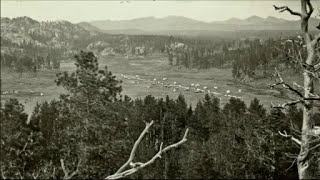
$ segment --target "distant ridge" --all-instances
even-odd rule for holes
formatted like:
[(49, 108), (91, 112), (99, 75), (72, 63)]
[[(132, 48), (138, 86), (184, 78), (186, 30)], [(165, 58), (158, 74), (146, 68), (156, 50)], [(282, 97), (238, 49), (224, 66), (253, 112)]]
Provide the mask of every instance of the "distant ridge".
[[(150, 17), (138, 18), (130, 20), (103, 20), (87, 22), (93, 26), (104, 31), (121, 31), (130, 32), (130, 29), (137, 31), (146, 32), (153, 33), (151, 32), (168, 31), (190, 30), (192, 31), (196, 30), (215, 31), (228, 31), (251, 30), (299, 30), (300, 26), (300, 20), (287, 20), (275, 17), (270, 16), (266, 18), (262, 18), (258, 16), (251, 16), (245, 19), (240, 19), (235, 17), (224, 21), (205, 22), (188, 18), (181, 16), (166, 16), (168, 17), (160, 18)], [(311, 31), (315, 30), (320, 21), (319, 19), (311, 18), (309, 22), (309, 26)]]
[[(160, 18), (148, 17), (122, 21), (116, 21), (106, 20), (90, 22), (83, 22), (75, 24), (63, 20), (55, 21), (37, 21), (29, 17), (24, 16), (13, 18), (1, 17), (1, 42), (7, 42), (18, 46), (25, 42), (40, 47), (69, 47), (78, 45), (72, 43), (80, 39), (93, 37), (102, 33), (113, 34), (134, 35), (138, 35), (193, 36), (206, 38), (210, 37), (221, 38), (235, 38), (258, 37), (265, 38), (295, 35), (300, 32), (300, 22), (287, 20), (274, 17), (261, 18), (257, 16), (250, 17), (245, 19), (232, 18), (225, 21), (207, 22), (200, 21), (178, 16), (169, 16), (165, 18)], [(312, 33), (316, 33), (319, 31), (315, 28), (319, 23), (319, 19), (311, 18), (309, 27)], [(98, 26), (94, 24), (103, 25), (106, 27)]]

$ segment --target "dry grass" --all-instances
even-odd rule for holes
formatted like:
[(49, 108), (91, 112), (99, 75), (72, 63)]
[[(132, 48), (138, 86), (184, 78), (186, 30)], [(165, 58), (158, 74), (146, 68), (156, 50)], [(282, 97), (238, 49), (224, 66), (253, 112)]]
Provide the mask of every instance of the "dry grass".
[[(229, 89), (231, 95), (240, 96), (248, 104), (254, 97), (258, 98), (265, 107), (269, 107), (271, 101), (275, 103), (280, 103), (285, 101), (284, 97), (280, 96), (278, 91), (271, 91), (267, 85), (272, 82), (268, 79), (259, 80), (249, 86), (233, 82), (231, 75), (231, 69), (218, 69), (214, 68), (206, 70), (190, 70), (174, 68), (168, 66), (166, 57), (156, 55), (151, 57), (147, 57), (143, 59), (139, 58), (129, 58), (129, 60), (123, 57), (100, 57), (99, 61), (101, 68), (107, 65), (114, 75), (123, 81), (123, 93), (133, 98), (142, 98), (149, 94), (158, 97), (164, 97), (168, 94), (171, 98), (176, 98), (180, 93), (184, 95), (188, 103), (194, 107), (199, 99), (203, 99), (205, 93), (195, 93), (192, 91), (186, 91), (182, 89), (176, 89), (175, 93), (172, 88), (168, 88), (158, 85), (154, 85), (141, 81), (138, 83), (133, 83), (133, 80), (122, 79), (120, 74), (135, 75), (140, 75), (140, 78), (152, 80), (156, 78), (162, 82), (163, 77), (169, 78), (165, 83), (171, 83), (176, 82), (184, 86), (190, 86), (191, 83), (199, 83), (201, 87), (206, 86), (211, 90), (224, 94)], [(25, 105), (26, 112), (31, 113), (33, 108), (37, 102), (48, 101), (58, 98), (60, 93), (64, 93), (64, 89), (56, 86), (54, 82), (56, 72), (52, 71), (43, 71), (38, 73), (37, 77), (31, 77), (26, 74), (19, 78), (16, 72), (1, 72), (2, 87), (2, 93), (6, 91), (12, 92), (14, 90), (18, 91), (17, 95), (14, 93), (5, 95), (1, 95), (1, 102), (12, 98), (16, 98)], [(72, 71), (75, 69), (74, 62), (70, 61), (61, 64), (61, 71)], [(228, 102), (229, 98), (224, 96), (217, 96), (222, 98), (221, 104)], [(295, 78), (291, 76), (287, 78), (292, 81)], [(237, 92), (240, 88), (242, 92)], [(218, 89), (214, 90), (215, 85)], [(39, 95), (43, 92), (43, 96)]]

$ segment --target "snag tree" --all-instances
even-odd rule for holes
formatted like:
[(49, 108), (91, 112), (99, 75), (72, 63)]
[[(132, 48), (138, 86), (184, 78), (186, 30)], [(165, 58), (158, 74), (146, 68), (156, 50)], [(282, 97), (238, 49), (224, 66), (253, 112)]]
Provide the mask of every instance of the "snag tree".
[[(288, 11), (292, 15), (301, 17), (301, 30), (304, 37), (302, 42), (303, 44), (301, 48), (298, 52), (287, 52), (287, 53), (292, 61), (300, 65), (303, 73), (303, 77), (304, 85), (299, 85), (295, 83), (291, 85), (285, 82), (276, 68), (275, 76), (277, 76), (276, 83), (270, 85), (271, 88), (279, 85), (295, 94), (298, 98), (292, 102), (287, 102), (281, 105), (273, 106), (275, 108), (284, 108), (287, 106), (298, 104), (298, 103), (303, 105), (303, 117), (301, 131), (301, 138), (296, 138), (291, 135), (289, 135), (285, 132), (283, 133), (279, 132), (282, 136), (290, 138), (300, 146), (300, 152), (297, 158), (297, 163), (299, 178), (302, 179), (309, 179), (316, 178), (317, 174), (320, 170), (318, 166), (314, 163), (319, 160), (320, 134), (320, 129), (316, 126), (313, 118), (314, 102), (320, 100), (320, 96), (315, 93), (315, 88), (316, 79), (320, 80), (320, 66), (319, 49), (320, 33), (314, 36), (311, 35), (308, 27), (310, 18), (314, 10), (310, 0), (300, 0), (301, 6), (301, 12), (294, 11), (287, 6), (283, 6), (279, 7), (274, 5), (275, 10), (282, 12)], [(303, 51), (306, 52), (306, 58), (301, 55)], [(295, 41), (290, 41), (290, 43), (295, 43)], [(316, 28), (320, 29), (320, 25)]]

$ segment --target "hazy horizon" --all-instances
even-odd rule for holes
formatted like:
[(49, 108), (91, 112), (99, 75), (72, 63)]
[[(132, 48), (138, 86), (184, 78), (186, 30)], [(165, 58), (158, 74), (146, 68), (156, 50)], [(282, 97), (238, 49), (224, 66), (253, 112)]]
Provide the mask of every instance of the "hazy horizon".
[[(45, 1), (1, 1), (1, 17), (7, 17), (12, 18), (16, 17), (27, 16), (39, 21), (66, 20), (75, 23), (86, 21), (109, 20), (128, 20), (147, 17), (163, 18), (170, 16), (180, 16), (206, 22), (218, 21), (222, 21), (234, 18), (244, 19), (253, 16), (258, 16), (264, 18), (271, 16), (291, 20), (296, 20), (299, 18), (291, 15), (287, 12), (281, 13), (275, 11), (272, 5), (288, 5), (292, 10), (300, 11), (300, 2), (287, 0), (283, 0), (281, 1), (128, 1)], [(320, 8), (319, 4), (313, 3), (315, 10), (313, 17), (319, 15), (319, 11), (316, 10)]]

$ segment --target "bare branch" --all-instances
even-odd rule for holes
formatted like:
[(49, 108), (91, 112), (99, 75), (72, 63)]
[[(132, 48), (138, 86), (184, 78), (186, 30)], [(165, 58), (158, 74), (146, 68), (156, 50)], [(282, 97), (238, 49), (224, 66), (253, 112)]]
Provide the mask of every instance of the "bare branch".
[(287, 106), (295, 105), (299, 103), (304, 103), (304, 101), (302, 100), (296, 100), (294, 101), (286, 102), (282, 104), (274, 105), (271, 101), (272, 108), (276, 108), (283, 109)]
[(186, 129), (185, 133), (183, 137), (183, 139), (176, 143), (169, 146), (164, 149), (163, 149), (162, 153), (163, 153), (171, 149), (172, 148), (176, 148), (180, 145), (186, 141), (188, 140), (186, 139), (189, 129)]
[(306, 0), (308, 8), (309, 8), (308, 16), (310, 17), (314, 10), (314, 9), (310, 1), (311, 0)]
[(127, 162), (117, 170), (116, 174), (120, 173), (128, 166), (130, 162), (132, 162), (135, 156), (136, 151), (138, 146), (142, 140), (145, 135), (148, 131), (152, 125), (153, 123), (153, 121), (149, 122), (151, 123), (146, 123), (146, 126), (142, 133), (141, 133), (139, 137), (136, 141), (131, 151), (130, 156)]
[(60, 161), (61, 167), (65, 175), (65, 178), (68, 174), (68, 172), (65, 167), (63, 159), (60, 159)]
[(271, 101), (272, 108), (286, 109), (285, 108), (285, 107), (295, 105), (299, 103), (305, 104), (305, 101), (319, 101), (320, 99), (320, 97), (313, 97), (311, 98), (305, 98), (292, 101), (288, 102), (286, 102), (282, 104), (274, 105)]
[(295, 15), (301, 17), (302, 16), (301, 13), (293, 11), (287, 6), (282, 6), (280, 7), (273, 5), (275, 9), (276, 10), (280, 12), (281, 13), (285, 11), (288, 11), (290, 14)]
[(61, 167), (64, 173), (64, 178), (62, 179), (70, 179), (78, 173), (81, 162), (81, 158), (78, 162), (77, 167), (75, 171), (70, 174), (68, 173), (70, 173), (66, 168), (64, 162), (63, 158), (62, 160), (61, 158), (60, 161)]
[(24, 179), (24, 177), (22, 176), (20, 171), (18, 169), (18, 173), (17, 173), (20, 177), (20, 179)]
[(292, 168), (296, 161), (297, 161), (297, 157), (295, 157), (291, 164), (285, 171), (287, 171)]
[(309, 98), (304, 98), (304, 100), (306, 100), (319, 101), (320, 99), (320, 97), (311, 97)]
[(68, 179), (70, 179), (78, 173), (81, 162), (81, 159), (80, 159), (77, 165), (77, 167), (75, 171), (70, 175)]
[(3, 170), (1, 170), (1, 175), (2, 179), (5, 179), (3, 180), (7, 179), (5, 175), (4, 174)]
[(295, 82), (293, 82), (293, 85), (298, 87), (304, 90), (306, 90), (304, 87)]
[[(167, 147), (163, 149), (163, 143), (160, 144), (160, 147), (158, 153), (153, 156), (150, 160), (144, 163), (138, 162), (134, 163), (132, 162), (133, 158), (130, 158), (135, 155), (131, 154), (128, 161), (121, 167), (121, 171), (119, 172), (118, 173), (119, 170), (114, 174), (107, 177), (105, 178), (108, 179), (118, 179), (123, 178), (132, 174), (149, 165), (155, 162), (156, 159), (161, 158), (161, 155), (166, 152), (173, 148), (176, 148), (188, 140), (186, 139), (189, 129), (186, 129), (185, 133), (182, 139), (178, 142), (168, 146)], [(133, 148), (133, 149), (138, 147), (136, 147), (141, 141), (142, 140), (138, 141), (140, 138), (141, 137), (143, 137), (152, 124), (152, 123), (148, 124), (147, 124), (145, 129), (141, 134), (140, 136), (136, 142)], [(123, 171), (127, 166), (130, 166), (131, 168), (127, 170)], [(134, 151), (131, 152), (135, 153), (136, 152), (136, 148)]]
[(55, 174), (55, 167), (53, 167), (53, 171), (51, 177), (54, 179), (56, 179)]
[[(300, 65), (302, 69), (303, 69), (308, 73), (315, 77), (316, 78), (320, 80), (320, 72), (319, 74), (320, 67), (320, 63), (315, 65), (311, 65), (304, 62), (302, 58), (302, 56), (300, 51), (299, 49), (298, 55), (299, 53), (299, 58), (294, 56), (289, 53), (282, 50), (276, 47), (279, 51), (281, 51), (286, 54), (291, 58), (290, 61)], [(319, 36), (320, 38), (320, 35)]]
[(279, 81), (278, 82), (274, 84), (270, 84), (270, 87), (273, 88), (276, 86), (281, 85), (285, 88), (288, 89), (298, 95), (299, 97), (304, 98), (303, 94), (299, 91), (288, 84), (284, 82), (280, 74), (276, 68), (275, 67), (275, 72), (279, 79)]
[[(295, 82), (293, 82), (293, 85), (298, 87), (299, 88), (304, 89), (302, 90), (307, 91), (307, 89), (300, 85)], [(316, 98), (320, 96), (312, 93), (309, 93), (310, 95)], [(308, 98), (303, 98), (306, 100), (311, 100)], [(316, 100), (318, 99), (313, 99)]]
[(301, 135), (301, 132), (298, 128), (296, 124), (293, 124), (292, 119), (290, 119), (291, 131), (292, 129), (296, 136), (297, 135)]
[(37, 179), (39, 177), (40, 173), (40, 171), (36, 173), (35, 170), (32, 172), (32, 175), (33, 179)]
[(300, 145), (301, 145), (301, 141), (297, 139), (291, 135), (288, 135), (284, 129), (284, 134), (279, 131), (277, 132), (282, 136), (287, 138), (291, 138), (291, 140), (295, 142)]
[(293, 159), (297, 158), (297, 154), (289, 153), (284, 153), (287, 157)]
[(28, 145), (31, 140), (33, 134), (31, 131), (31, 133), (28, 137), (27, 141), (22, 150), (18, 152), (18, 155), (25, 151), (26, 151), (26, 149)]
[(317, 145), (312, 147), (309, 149), (310, 151), (319, 147), (320, 147), (320, 143), (318, 144)]

